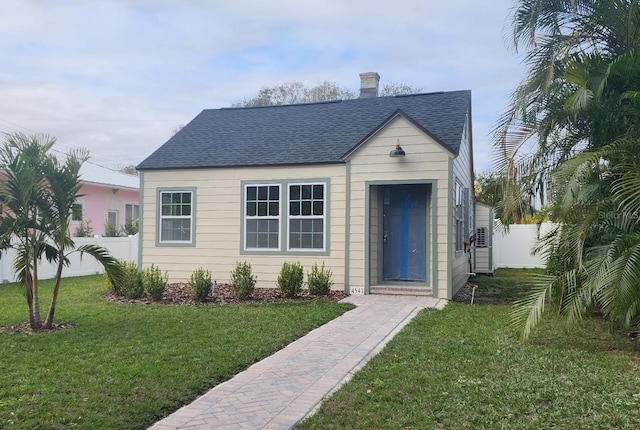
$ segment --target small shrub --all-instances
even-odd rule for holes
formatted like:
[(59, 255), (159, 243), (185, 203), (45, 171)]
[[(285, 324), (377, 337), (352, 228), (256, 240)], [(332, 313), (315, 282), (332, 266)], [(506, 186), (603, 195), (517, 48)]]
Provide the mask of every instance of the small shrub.
[(130, 215), (123, 226), (121, 226), (120, 231), (125, 235), (134, 235), (138, 233), (139, 231), (139, 221), (138, 219), (134, 220)]
[(277, 280), (277, 285), (287, 298), (294, 298), (302, 289), (304, 273), (302, 265), (298, 262), (291, 262), (293, 263), (284, 262)]
[(142, 271), (142, 283), (144, 290), (148, 297), (155, 301), (159, 301), (161, 300), (168, 281), (168, 273), (166, 272), (163, 274), (159, 268), (153, 264), (149, 267), (148, 267)]
[(104, 232), (103, 236), (106, 237), (115, 237), (119, 236), (119, 233), (117, 228), (111, 222), (107, 220), (105, 223), (104, 228)]
[(90, 224), (90, 220), (86, 220), (81, 222), (78, 226), (75, 231), (75, 236), (78, 237), (91, 237), (93, 234), (93, 229)]
[(205, 301), (211, 291), (212, 282), (211, 275), (209, 271), (202, 268), (198, 268), (191, 276), (189, 282), (194, 299), (201, 302)]
[(231, 285), (234, 296), (239, 299), (244, 299), (250, 296), (254, 291), (256, 282), (256, 278), (252, 273), (251, 265), (245, 261), (244, 263), (237, 262), (236, 266), (231, 273)]
[(122, 277), (116, 278), (112, 278), (105, 274), (110, 289), (117, 294), (133, 299), (142, 297), (144, 292), (142, 284), (142, 275), (138, 268), (137, 264), (133, 262), (127, 262), (119, 259), (117, 265), (120, 265)]
[(332, 277), (332, 273), (330, 269), (325, 269), (324, 262), (323, 262), (321, 268), (318, 267), (317, 263), (313, 265), (311, 272), (307, 272), (307, 282), (310, 294), (317, 295), (328, 295), (329, 292), (333, 284)]

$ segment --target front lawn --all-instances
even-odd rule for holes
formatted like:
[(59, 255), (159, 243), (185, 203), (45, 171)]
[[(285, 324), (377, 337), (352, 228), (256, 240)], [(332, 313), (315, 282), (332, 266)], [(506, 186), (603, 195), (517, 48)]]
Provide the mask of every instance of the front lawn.
[[(17, 429), (57, 429), (76, 428), (143, 429), (222, 382), (310, 331), (347, 311), (352, 306), (323, 300), (259, 305), (196, 306), (176, 306), (108, 303), (102, 295), (106, 290), (102, 277), (64, 278), (55, 322), (74, 324), (75, 328), (34, 334), (0, 333), (0, 428)], [(0, 327), (12, 325), (27, 320), (26, 302), (19, 285), (0, 285)], [(51, 281), (41, 284), (41, 300), (50, 298)]]
[[(543, 428), (566, 429), (640, 429), (640, 344), (626, 338), (607, 323), (597, 318), (584, 320), (580, 326), (566, 327), (563, 322), (552, 317), (546, 318), (525, 345), (517, 341), (515, 333), (508, 327), (510, 306), (450, 304), (442, 311), (424, 310), (389, 343), (386, 348), (346, 385), (321, 406), (319, 412), (301, 425), (302, 429), (350, 428), (365, 429), (538, 429)], [(471, 280), (481, 286), (486, 282), (499, 291), (501, 283), (519, 295), (525, 288), (514, 285), (526, 283), (527, 272), (508, 271), (497, 273), (497, 277)]]

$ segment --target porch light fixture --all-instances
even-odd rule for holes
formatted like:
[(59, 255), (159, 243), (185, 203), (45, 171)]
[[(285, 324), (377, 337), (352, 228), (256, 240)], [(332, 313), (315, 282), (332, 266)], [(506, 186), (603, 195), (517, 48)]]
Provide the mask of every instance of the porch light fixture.
[(398, 139), (396, 144), (395, 149), (390, 152), (389, 156), (394, 158), (403, 157), (407, 154), (405, 152), (401, 147), (399, 141), (399, 139)]

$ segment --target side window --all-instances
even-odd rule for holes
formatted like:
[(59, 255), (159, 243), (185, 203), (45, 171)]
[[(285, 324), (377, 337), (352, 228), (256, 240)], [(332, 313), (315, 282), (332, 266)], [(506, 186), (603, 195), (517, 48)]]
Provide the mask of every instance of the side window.
[(160, 191), (158, 205), (159, 203), (159, 243), (193, 243), (194, 191), (175, 190), (177, 191)]
[(455, 251), (463, 251), (464, 233), (464, 194), (462, 185), (457, 181), (455, 181), (454, 190), (454, 220), (455, 222), (454, 229)]
[(118, 211), (116, 210), (108, 210), (107, 215), (107, 222), (112, 226), (117, 229), (119, 224), (117, 223), (119, 222), (118, 215)]
[(125, 222), (130, 222), (134, 223), (138, 221), (139, 219), (139, 204), (125, 204)]
[(74, 222), (82, 222), (84, 219), (84, 208), (82, 203), (78, 202), (77, 202), (73, 204), (71, 211), (71, 221)]

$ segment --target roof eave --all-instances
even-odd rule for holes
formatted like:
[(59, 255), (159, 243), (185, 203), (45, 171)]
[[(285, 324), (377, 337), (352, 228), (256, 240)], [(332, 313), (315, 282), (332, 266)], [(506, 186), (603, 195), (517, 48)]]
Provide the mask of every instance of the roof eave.
[(191, 170), (214, 169), (225, 169), (248, 168), (256, 168), (267, 167), (265, 168), (282, 167), (309, 166), (326, 165), (344, 164), (345, 160), (341, 159), (340, 160), (313, 162), (292, 163), (270, 164), (256, 164), (236, 165), (190, 166), (155, 167), (137, 168), (140, 171), (155, 171), (178, 170)]
[(106, 188), (115, 188), (129, 190), (135, 191), (139, 191), (140, 187), (133, 187), (117, 184), (111, 184), (96, 182), (81, 180), (82, 184), (96, 186)]

